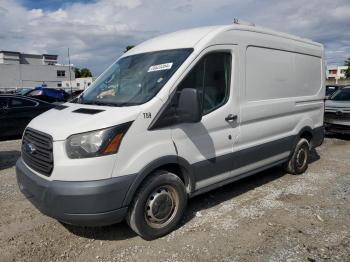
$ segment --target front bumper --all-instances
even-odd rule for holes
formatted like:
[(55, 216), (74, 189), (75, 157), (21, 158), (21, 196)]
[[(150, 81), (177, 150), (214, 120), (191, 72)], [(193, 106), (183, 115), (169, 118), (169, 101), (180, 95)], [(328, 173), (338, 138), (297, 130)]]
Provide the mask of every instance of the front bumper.
[(325, 123), (325, 128), (327, 132), (342, 134), (346, 134), (350, 135), (350, 125), (343, 125), (331, 123)]
[(49, 181), (38, 176), (31, 171), (23, 162), (21, 157), (16, 164), (16, 172), (17, 180), (20, 190), (31, 203), (44, 214), (54, 218), (65, 223), (84, 226), (99, 226), (117, 223), (122, 221), (126, 216), (128, 207), (123, 206), (123, 202), (128, 191), (135, 179), (137, 175), (131, 175), (101, 180), (81, 182), (63, 181)]

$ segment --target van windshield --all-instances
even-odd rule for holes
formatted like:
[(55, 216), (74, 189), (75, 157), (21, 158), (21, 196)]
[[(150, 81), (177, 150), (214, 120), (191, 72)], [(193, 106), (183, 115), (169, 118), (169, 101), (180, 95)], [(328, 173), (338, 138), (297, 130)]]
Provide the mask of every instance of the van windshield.
[(194, 49), (177, 49), (175, 50), (170, 50), (151, 52), (128, 56), (120, 59), (116, 62), (99, 77), (79, 98), (77, 103), (113, 106), (127, 106), (143, 104), (153, 98), (187, 58)]
[(332, 95), (331, 100), (340, 101), (350, 101), (350, 87), (346, 87), (346, 88), (341, 89), (336, 92)]

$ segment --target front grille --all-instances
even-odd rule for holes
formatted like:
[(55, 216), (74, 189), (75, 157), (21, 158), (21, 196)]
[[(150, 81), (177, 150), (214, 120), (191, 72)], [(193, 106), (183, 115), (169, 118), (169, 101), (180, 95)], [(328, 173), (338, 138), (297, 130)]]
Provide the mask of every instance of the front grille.
[(22, 157), (25, 163), (34, 170), (46, 176), (50, 176), (52, 172), (53, 168), (53, 157), (52, 138), (50, 135), (34, 130), (30, 128), (27, 128), (24, 134), (22, 142)]
[(339, 111), (341, 112), (341, 113), (331, 112), (325, 112), (325, 118), (329, 119), (340, 120), (350, 120), (350, 113), (344, 112)]

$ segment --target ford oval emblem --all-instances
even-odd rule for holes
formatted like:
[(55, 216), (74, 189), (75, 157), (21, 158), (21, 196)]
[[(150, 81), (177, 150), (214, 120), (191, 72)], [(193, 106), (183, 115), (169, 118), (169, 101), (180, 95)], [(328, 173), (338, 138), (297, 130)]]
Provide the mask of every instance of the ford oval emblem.
[(36, 150), (36, 148), (34, 144), (30, 143), (25, 143), (24, 148), (25, 152), (30, 154), (34, 154)]
[(340, 110), (336, 111), (335, 115), (336, 113), (336, 116), (342, 116), (343, 115), (342, 111), (338, 111)]

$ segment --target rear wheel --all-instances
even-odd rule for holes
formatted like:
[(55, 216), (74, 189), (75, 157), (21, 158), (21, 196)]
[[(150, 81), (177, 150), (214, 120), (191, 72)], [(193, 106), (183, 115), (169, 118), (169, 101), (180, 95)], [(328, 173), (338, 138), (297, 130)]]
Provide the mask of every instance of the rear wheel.
[(147, 179), (137, 193), (130, 207), (127, 219), (129, 226), (138, 234), (143, 238), (147, 240), (151, 240), (165, 235), (174, 230), (180, 221), (184, 212), (187, 202), (187, 196), (184, 184), (180, 178), (174, 174), (166, 171), (157, 171)]
[(288, 173), (293, 174), (301, 174), (305, 172), (307, 170), (310, 157), (310, 145), (307, 139), (303, 138), (301, 138), (297, 144), (291, 157), (289, 161), (284, 165), (284, 168)]

